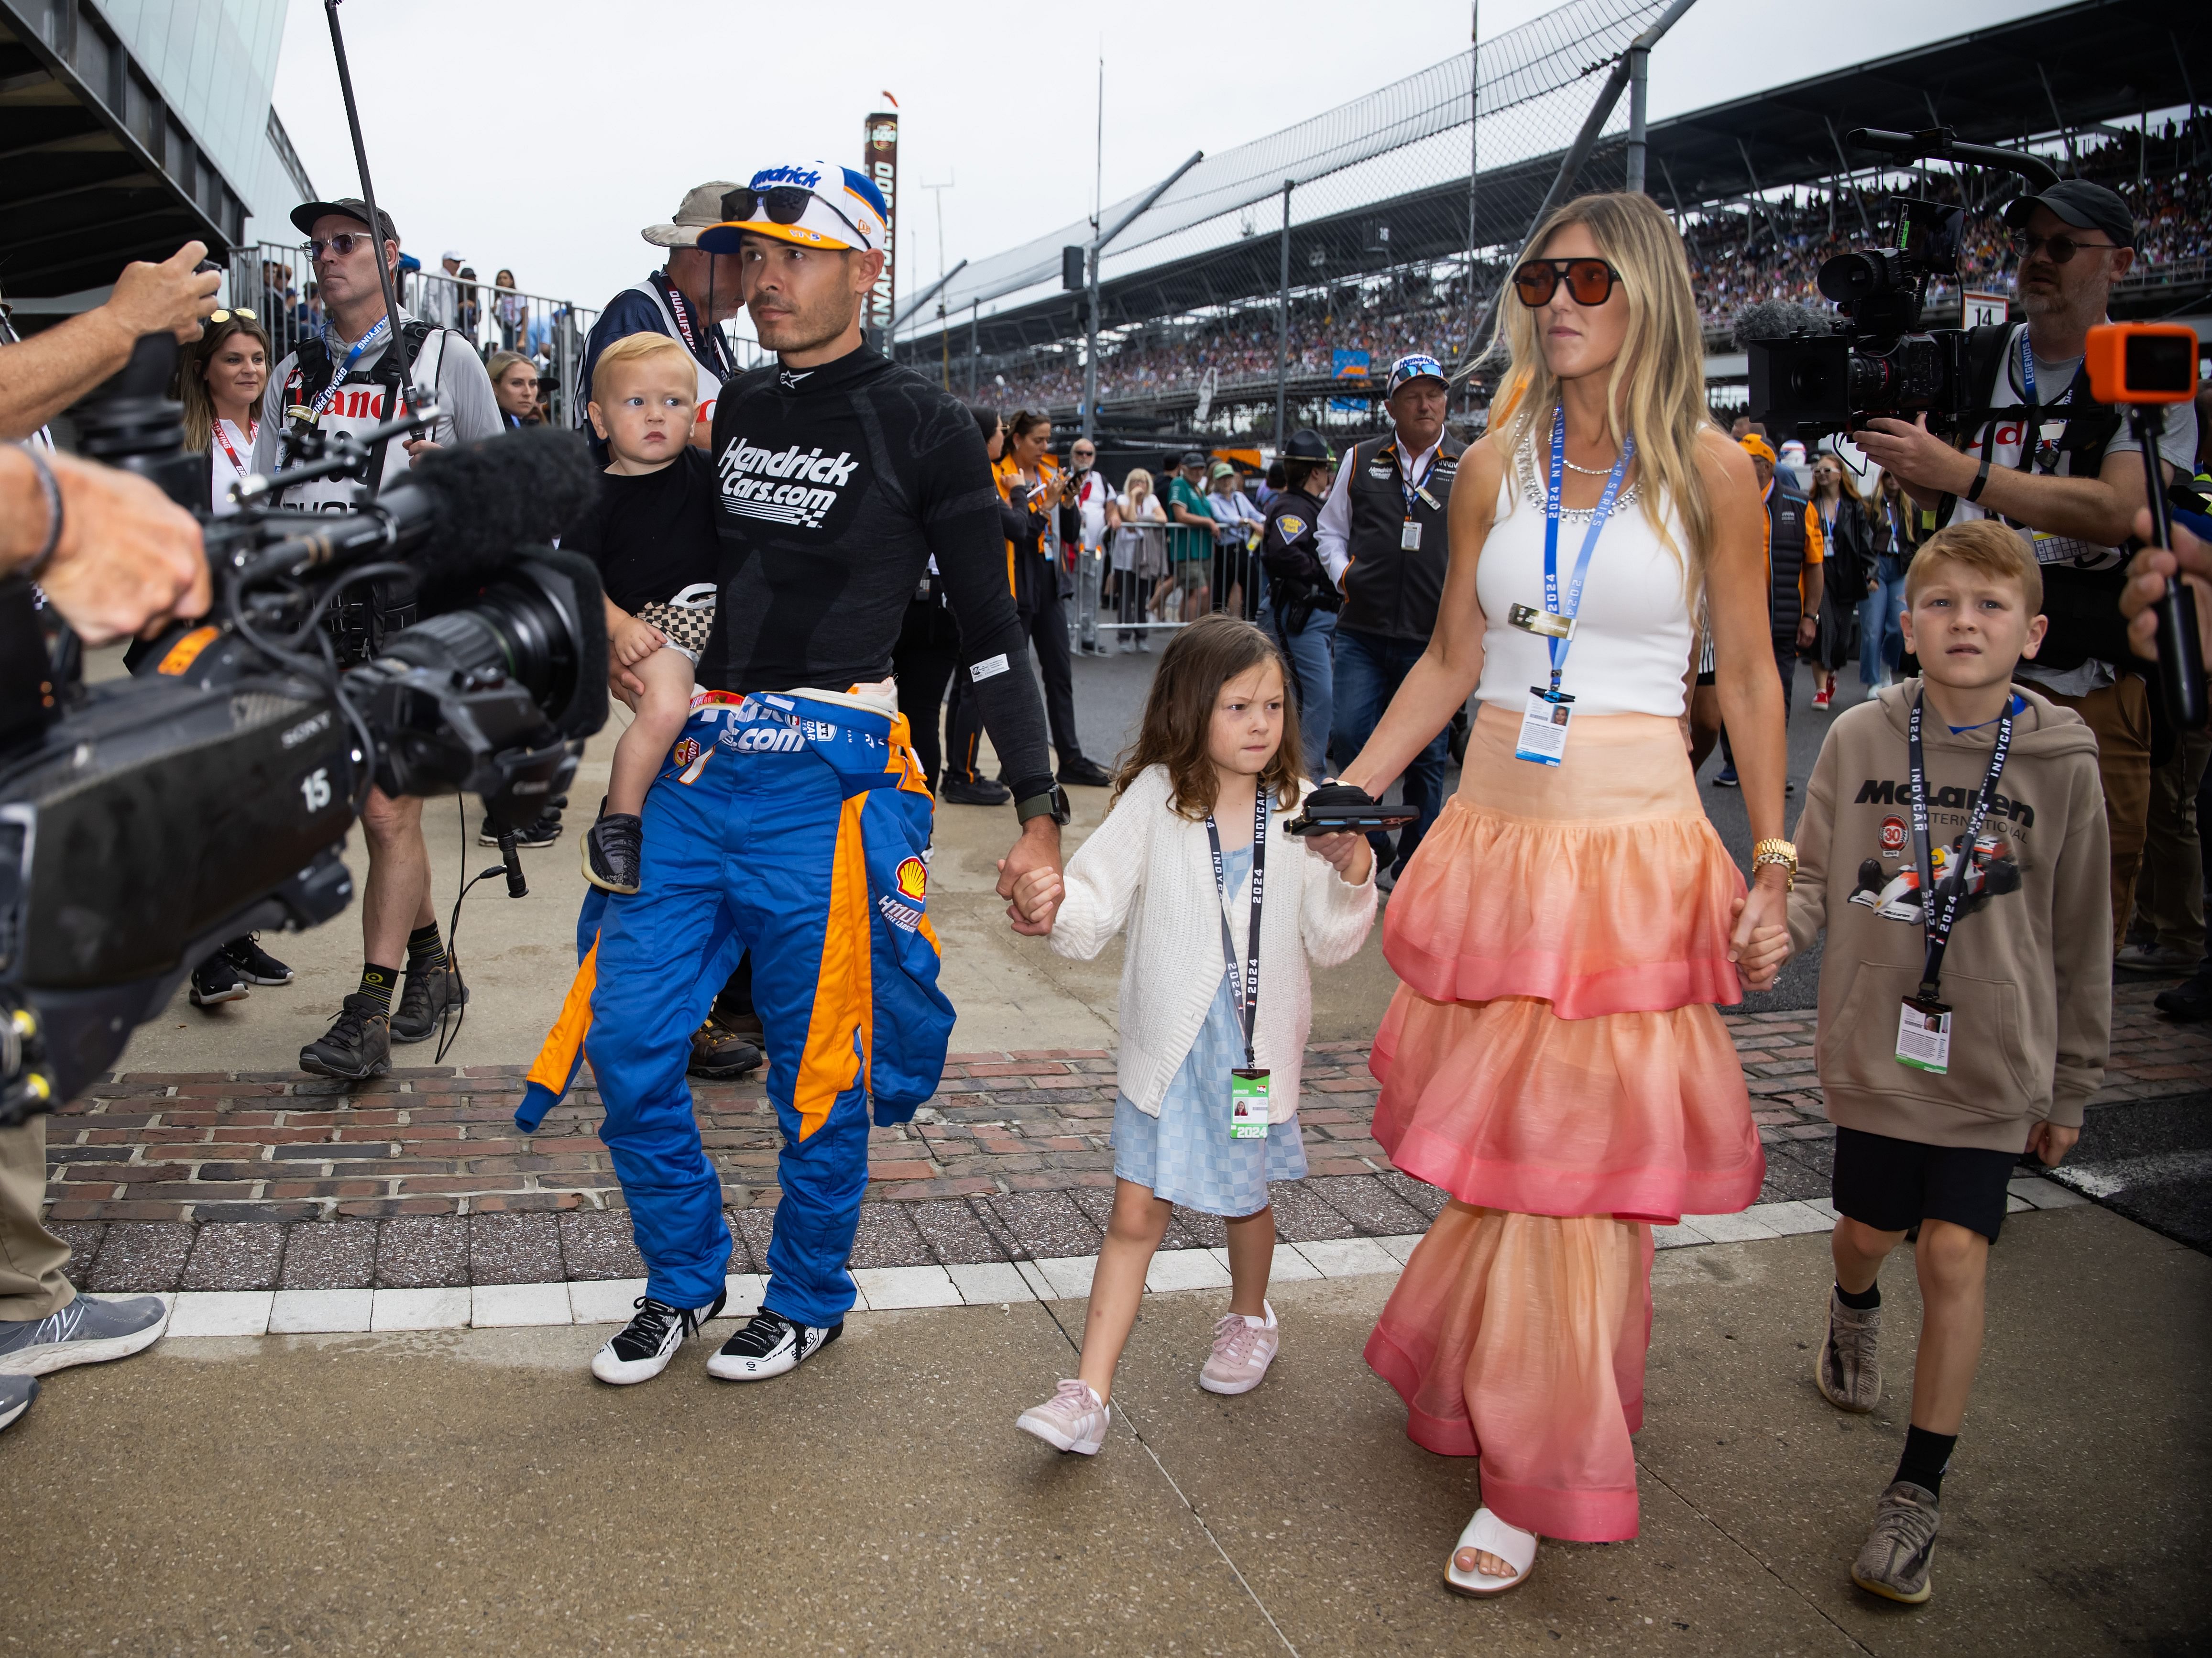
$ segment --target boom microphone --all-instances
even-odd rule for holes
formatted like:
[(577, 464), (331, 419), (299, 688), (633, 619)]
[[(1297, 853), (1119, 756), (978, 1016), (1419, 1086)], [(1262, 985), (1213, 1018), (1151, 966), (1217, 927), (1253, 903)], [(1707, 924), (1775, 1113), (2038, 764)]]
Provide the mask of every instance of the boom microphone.
[(598, 475), (580, 434), (540, 426), (428, 454), (362, 509), (240, 557), (237, 567), (251, 580), (352, 563), (379, 556), (403, 558), (416, 569), (426, 604), (455, 591), (469, 591), (494, 577), (518, 548), (548, 544), (570, 529), (596, 498)]
[(1825, 336), (1835, 333), (1837, 319), (1832, 313), (1796, 301), (1769, 300), (1752, 303), (1738, 313), (1734, 327), (1734, 340), (1741, 349), (1754, 340), (1768, 340), (1807, 336)]

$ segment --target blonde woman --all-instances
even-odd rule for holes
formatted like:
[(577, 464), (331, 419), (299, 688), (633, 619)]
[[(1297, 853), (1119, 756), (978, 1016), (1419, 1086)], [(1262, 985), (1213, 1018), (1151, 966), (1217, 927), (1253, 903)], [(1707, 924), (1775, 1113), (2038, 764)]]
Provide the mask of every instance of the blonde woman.
[[(1714, 427), (1705, 405), (1699, 331), (1683, 246), (1663, 213), (1641, 194), (1583, 197), (1548, 216), (1504, 306), (1513, 362), (1485, 439), (1468, 452), (1449, 507), (1451, 555), (1433, 639), (1343, 779), (1379, 797), (1474, 690), (1480, 698), (1460, 787), (1400, 879), (1386, 915), (1386, 955), (1403, 982), (1376, 1037), (1371, 1065), (1382, 1086), (1372, 1131), (1399, 1167), (1453, 1198), (1411, 1257), (1367, 1346), (1367, 1360), (1407, 1400), (1410, 1436), (1435, 1452), (1480, 1457), (1483, 1503), (1445, 1564), (1448, 1586), (1479, 1596), (1516, 1587), (1533, 1566), (1538, 1533), (1589, 1542), (1638, 1533), (1637, 1473), (1628, 1436), (1641, 1425), (1653, 1224), (1747, 1207), (1760, 1189), (1764, 1160), (1733, 1044), (1713, 1005), (1770, 983), (1787, 950), (1784, 905), (1795, 853), (1782, 841), (1784, 755), (1780, 693), (1767, 636), (1761, 501), (1747, 457)], [(1702, 811), (1678, 726), (1700, 592), (1708, 603), (1722, 713), (1732, 731), (1759, 860), (1750, 892)]]
[(1115, 586), (1114, 612), (1122, 623), (1122, 650), (1149, 651), (1149, 629), (1139, 624), (1148, 613), (1147, 607), (1153, 586), (1166, 569), (1164, 528), (1167, 521), (1165, 509), (1155, 494), (1152, 475), (1143, 468), (1133, 468), (1125, 476), (1123, 494), (1117, 503), (1120, 525), (1116, 531), (1111, 557)]

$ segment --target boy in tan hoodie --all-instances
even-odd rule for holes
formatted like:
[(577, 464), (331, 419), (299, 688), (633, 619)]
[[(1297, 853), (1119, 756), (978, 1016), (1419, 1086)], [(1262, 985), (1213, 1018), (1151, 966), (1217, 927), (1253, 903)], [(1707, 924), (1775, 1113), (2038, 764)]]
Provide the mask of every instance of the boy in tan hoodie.
[[(1817, 1068), (1836, 1136), (1833, 1181), (1835, 1284), (1814, 1374), (1822, 1394), (1840, 1410), (1865, 1413), (1880, 1400), (1878, 1268), (1912, 1227), (1923, 1309), (1905, 1453), (1851, 1572), (1862, 1588), (1910, 1604), (1926, 1600), (1942, 1476), (1960, 1429), (1983, 1342), (1987, 1254), (2001, 1228), (2013, 1169), (2025, 1149), (2055, 1166), (2076, 1141), (2087, 1099), (2100, 1084), (2109, 1036), (2111, 963), (2107, 832), (2093, 734), (2077, 714), (2011, 681), (2015, 665), (2042, 641), (2041, 574), (2022, 537), (1992, 519), (1948, 527), (1919, 549), (1907, 573), (1905, 639), (1923, 671), (1836, 719), (1817, 761), (1796, 835), (1800, 867), (1790, 902), (1790, 944), (1799, 950), (1827, 929), (1819, 993)], [(1922, 757), (1911, 753), (1917, 706)], [(1923, 902), (1933, 864), (1933, 902)]]

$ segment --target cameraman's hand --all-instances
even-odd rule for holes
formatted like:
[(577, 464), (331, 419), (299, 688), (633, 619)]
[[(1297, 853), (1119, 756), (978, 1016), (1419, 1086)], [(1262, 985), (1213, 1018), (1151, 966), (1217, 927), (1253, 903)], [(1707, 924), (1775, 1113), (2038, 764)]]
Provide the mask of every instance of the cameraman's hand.
[(1894, 472), (1901, 483), (1959, 495), (1972, 486), (1978, 463), (1928, 430), (1924, 414), (1910, 423), (1891, 417), (1873, 418), (1849, 435), (1863, 454), (1886, 472)]
[[(2172, 525), (2172, 551), (2145, 545), (2129, 565), (2129, 580), (2121, 597), (2120, 609), (2127, 619), (2130, 645), (2136, 657), (2155, 660), (2157, 656), (2157, 617), (2154, 606), (2164, 595), (2169, 578), (2180, 574), (2196, 604), (2200, 640), (2212, 639), (2212, 550), (2181, 525)], [(2136, 537), (2147, 542), (2154, 531), (2148, 508), (2137, 512), (2133, 527)]]
[(177, 618), (201, 616), (211, 602), (210, 578), (199, 523), (150, 483), (137, 475), (56, 453), (46, 457), (64, 500), (64, 535), (37, 581), (52, 603), (88, 645), (100, 646), (131, 635), (148, 635)]
[(205, 244), (196, 240), (185, 244), (171, 258), (158, 264), (137, 261), (125, 266), (104, 308), (132, 339), (149, 333), (171, 332), (181, 343), (198, 340), (202, 335), (202, 321), (216, 308), (222, 273), (198, 270), (209, 253)]

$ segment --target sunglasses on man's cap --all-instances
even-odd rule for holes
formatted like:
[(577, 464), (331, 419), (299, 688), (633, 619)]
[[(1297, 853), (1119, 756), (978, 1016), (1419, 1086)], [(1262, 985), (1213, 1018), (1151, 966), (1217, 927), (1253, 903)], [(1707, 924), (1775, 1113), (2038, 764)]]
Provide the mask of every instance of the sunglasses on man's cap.
[(800, 222), (810, 203), (817, 202), (852, 230), (862, 248), (869, 245), (868, 236), (849, 216), (827, 198), (801, 185), (776, 185), (763, 191), (749, 185), (738, 186), (725, 193), (721, 203), (725, 221), (739, 223), (761, 217), (778, 225), (790, 226)]

